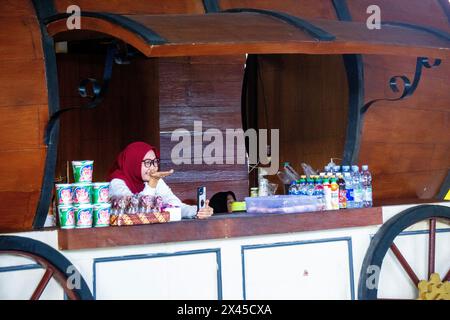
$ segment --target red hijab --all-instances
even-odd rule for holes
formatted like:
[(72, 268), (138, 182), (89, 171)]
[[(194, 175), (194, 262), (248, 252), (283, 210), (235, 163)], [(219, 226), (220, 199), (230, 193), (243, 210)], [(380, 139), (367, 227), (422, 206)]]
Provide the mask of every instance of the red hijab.
[(120, 152), (111, 169), (108, 179), (110, 181), (115, 178), (124, 180), (124, 181), (133, 194), (141, 192), (144, 188), (144, 183), (141, 174), (141, 169), (142, 161), (147, 152), (153, 150), (157, 158), (160, 156), (159, 151), (155, 147), (143, 142), (135, 142), (128, 145), (124, 150)]

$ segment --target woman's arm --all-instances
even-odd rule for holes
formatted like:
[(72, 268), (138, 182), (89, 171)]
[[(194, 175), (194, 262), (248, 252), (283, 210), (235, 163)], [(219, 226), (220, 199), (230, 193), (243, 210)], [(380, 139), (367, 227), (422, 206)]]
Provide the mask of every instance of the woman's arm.
[(162, 180), (164, 179), (159, 179), (156, 188), (156, 195), (161, 196), (164, 204), (165, 203), (172, 205), (181, 207), (181, 212), (182, 218), (195, 218), (197, 214), (197, 206), (193, 206), (182, 203), (180, 199), (175, 195), (167, 184)]
[(125, 196), (129, 196), (133, 195), (133, 194), (126, 184), (124, 180), (118, 179), (117, 178), (111, 180), (109, 188), (109, 193), (110, 197), (113, 197), (118, 196), (116, 197)]

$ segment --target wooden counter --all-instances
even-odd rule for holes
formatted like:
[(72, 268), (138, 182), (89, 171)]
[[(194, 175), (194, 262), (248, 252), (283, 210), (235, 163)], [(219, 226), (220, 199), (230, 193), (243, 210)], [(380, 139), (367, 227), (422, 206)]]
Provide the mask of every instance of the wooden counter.
[(73, 250), (148, 244), (229, 238), (270, 234), (276, 234), (358, 227), (382, 224), (382, 207), (373, 208), (287, 214), (254, 214), (242, 213), (219, 215), (203, 220), (186, 220), (161, 224), (99, 228), (58, 230), (58, 245), (60, 250)]

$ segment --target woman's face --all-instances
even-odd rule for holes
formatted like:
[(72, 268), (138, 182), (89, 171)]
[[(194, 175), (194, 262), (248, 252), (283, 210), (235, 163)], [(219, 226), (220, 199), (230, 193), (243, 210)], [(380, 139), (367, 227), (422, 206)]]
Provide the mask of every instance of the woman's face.
[(230, 194), (228, 194), (227, 197), (227, 210), (230, 214), (232, 211), (231, 204), (235, 201), (232, 195)]
[[(144, 162), (142, 162), (141, 165), (141, 172), (142, 180), (145, 181), (149, 181), (150, 177), (150, 175), (158, 171), (158, 167), (156, 164), (152, 164), (149, 168), (146, 167)], [(148, 160), (152, 160), (156, 159), (156, 156), (153, 150), (149, 150), (151, 151), (147, 152), (143, 159), (143, 161)]]

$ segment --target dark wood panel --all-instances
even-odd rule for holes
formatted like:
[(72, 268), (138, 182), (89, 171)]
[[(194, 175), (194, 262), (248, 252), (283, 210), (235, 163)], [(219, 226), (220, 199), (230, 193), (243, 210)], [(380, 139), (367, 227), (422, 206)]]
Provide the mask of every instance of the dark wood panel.
[(335, 19), (336, 15), (331, 1), (297, 0), (285, 0), (281, 1), (265, 0), (219, 0), (221, 10), (233, 8), (253, 8), (273, 10), (288, 13), (295, 16), (313, 18)]
[(3, 204), (0, 207), (0, 215), (1, 219), (0, 232), (2, 233), (22, 231), (28, 231), (32, 229), (32, 225), (40, 193), (41, 192), (31, 192), (9, 191), (0, 191), (0, 202)]
[(46, 149), (44, 148), (28, 149), (9, 151), (0, 151), (0, 192), (9, 191), (31, 192), (40, 190), (45, 166)]
[(39, 26), (37, 19), (26, 17), (5, 17), (0, 15), (0, 22), (2, 26), (0, 30), (0, 43), (3, 43), (0, 47), (0, 56), (2, 57), (2, 61), (15, 60), (24, 60), (41, 59), (43, 55)]
[(192, 13), (196, 13), (200, 14), (204, 12), (203, 4), (201, 0), (172, 0), (168, 1), (154, 0), (134, 0), (131, 2), (127, 0), (99, 0), (95, 1), (89, 0), (56, 0), (55, 3), (56, 7), (59, 12), (66, 12), (67, 6), (75, 4), (80, 6), (81, 10), (87, 11), (108, 12), (122, 14), (171, 14)]
[(236, 196), (238, 201), (243, 201), (245, 197), (249, 197), (249, 192), (248, 179), (244, 180), (215, 181), (184, 182), (182, 183), (170, 183), (169, 186), (177, 197), (183, 201), (189, 204), (196, 204), (196, 197), (197, 187), (204, 186), (206, 187), (208, 199), (218, 192), (229, 191), (233, 191)]
[(215, 239), (226, 239), (230, 238), (262, 235), (325, 230), (378, 225), (382, 224), (382, 212), (381, 207), (376, 208), (344, 210), (329, 212), (321, 212), (290, 214), (281, 214), (265, 215), (259, 214), (251, 215), (236, 214), (213, 217), (207, 219), (148, 225), (70, 230), (58, 230), (58, 246), (60, 250), (73, 250), (148, 244)]
[(429, 199), (434, 197), (439, 191), (439, 189), (447, 175), (448, 169), (443, 170), (430, 170), (418, 172), (399, 173), (391, 174), (379, 174), (373, 177), (373, 194), (374, 200), (402, 198), (420, 198)]
[(1, 130), (0, 139), (0, 151), (11, 149), (33, 148), (41, 146), (43, 143), (41, 132), (43, 125), (39, 118), (40, 109), (48, 109), (47, 106), (24, 106), (18, 107), (15, 106), (11, 107), (0, 107), (0, 126)]
[(12, 17), (10, 16), (19, 17), (34, 17), (35, 15), (35, 11), (32, 2), (28, 0), (20, 1), (9, 0), (5, 0), (3, 1), (2, 2), (2, 7), (0, 11), (0, 17)]
[(0, 63), (0, 107), (5, 106), (38, 105), (47, 104), (47, 96), (44, 65), (43, 60), (16, 60), (13, 62), (7, 60), (5, 61), (1, 60)]
[(300, 163), (305, 162), (319, 169), (329, 162), (330, 157), (342, 158), (347, 121), (348, 99), (348, 92), (346, 75), (341, 56), (319, 56), (290, 55), (286, 56), (270, 56), (260, 57), (260, 63), (261, 71), (259, 77), (264, 80), (258, 82), (258, 120), (260, 128), (280, 129), (280, 163), (288, 160), (297, 172), (302, 172)]

